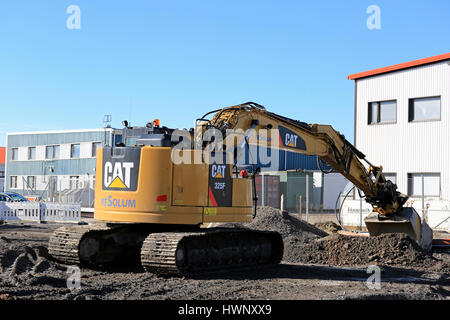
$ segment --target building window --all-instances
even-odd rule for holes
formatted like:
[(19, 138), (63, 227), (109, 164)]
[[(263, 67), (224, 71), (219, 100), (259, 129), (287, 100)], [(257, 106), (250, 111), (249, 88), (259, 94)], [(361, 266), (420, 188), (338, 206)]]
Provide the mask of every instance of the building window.
[(35, 160), (36, 158), (36, 147), (29, 147), (28, 150), (28, 160)]
[(18, 148), (12, 148), (11, 151), (11, 160), (18, 160)]
[(80, 156), (80, 144), (72, 144), (71, 147), (71, 158), (79, 158)]
[(368, 108), (368, 124), (389, 123), (396, 123), (396, 116), (397, 102), (394, 100), (390, 101), (370, 102)]
[(419, 98), (409, 99), (409, 122), (416, 121), (421, 121), (440, 120), (441, 98), (439, 97), (429, 97), (425, 98)]
[(12, 189), (16, 189), (17, 187), (17, 176), (11, 176), (10, 179), (10, 188)]
[(4, 178), (5, 176), (5, 172), (4, 171), (0, 171), (0, 178)]
[(30, 189), (35, 189), (35, 187), (36, 177), (34, 176), (27, 176), (27, 188)]
[(122, 136), (121, 134), (117, 134), (113, 136), (114, 141), (113, 146), (117, 146), (118, 144), (122, 143)]
[(96, 157), (97, 155), (97, 149), (101, 147), (102, 145), (102, 143), (100, 142), (93, 142), (92, 145), (92, 157)]
[(136, 145), (137, 137), (128, 137), (127, 136), (125, 145), (128, 146), (132, 146)]
[(397, 184), (396, 177), (396, 173), (384, 173), (384, 175), (387, 181), (388, 180), (389, 180), (395, 184)]
[(78, 189), (79, 187), (79, 176), (70, 176), (70, 184), (69, 188), (73, 190), (74, 189)]
[[(440, 173), (408, 173), (408, 195), (414, 197), (421, 197), (423, 193), (425, 197), (440, 197)], [(423, 188), (422, 185), (422, 180), (423, 182)]]
[(60, 146), (58, 145), (55, 145), (51, 146), (46, 146), (46, 159), (57, 159), (59, 158), (59, 154)]

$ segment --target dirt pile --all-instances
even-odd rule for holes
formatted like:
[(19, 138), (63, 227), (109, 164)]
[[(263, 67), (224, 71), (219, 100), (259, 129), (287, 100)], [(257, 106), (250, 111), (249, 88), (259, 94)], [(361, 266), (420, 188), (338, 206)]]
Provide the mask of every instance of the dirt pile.
[(244, 225), (252, 229), (273, 231), (277, 231), (284, 237), (296, 235), (305, 238), (311, 238), (315, 239), (326, 236), (328, 234), (312, 225), (289, 215), (287, 218), (283, 218), (279, 210), (271, 207), (259, 207), (255, 219), (251, 223)]
[(0, 256), (0, 285), (7, 286), (14, 286), (18, 284), (25, 284), (29, 285), (38, 284), (44, 282), (48, 283), (57, 282), (58, 287), (66, 284), (61, 282), (61, 277), (66, 269), (53, 262), (48, 254), (47, 249), (43, 246), (30, 246), (21, 244), (2, 237), (0, 240), (0, 252), (3, 252)]
[(310, 224), (291, 216), (283, 218), (279, 210), (271, 207), (258, 207), (256, 217), (252, 222), (245, 224), (229, 224), (223, 225), (229, 227), (243, 227), (256, 230), (276, 231), (281, 234), (284, 242), (284, 251), (283, 260), (290, 262), (297, 260), (298, 251), (302, 249), (303, 246), (328, 235), (326, 232)]
[(405, 234), (386, 234), (375, 237), (357, 237), (335, 234), (303, 247), (300, 254), (296, 256), (296, 260), (291, 262), (299, 262), (323, 264), (342, 266), (368, 265), (373, 264), (409, 267), (425, 269), (432, 271), (450, 273), (450, 265), (444, 261), (434, 258), (431, 254), (426, 252), (413, 240)]
[[(387, 234), (375, 237), (346, 236), (334, 233), (331, 235), (317, 227), (291, 216), (283, 218), (279, 210), (269, 207), (259, 207), (256, 218), (249, 224), (231, 224), (235, 226), (246, 227), (251, 229), (277, 231), (282, 235), (284, 243), (284, 253), (283, 258), (284, 262), (321, 264), (337, 266), (360, 266), (373, 264), (425, 269), (432, 271), (450, 273), (450, 263), (434, 257), (430, 254), (421, 249), (414, 240), (403, 234)], [(319, 225), (331, 233), (337, 228), (331, 223), (324, 223)]]

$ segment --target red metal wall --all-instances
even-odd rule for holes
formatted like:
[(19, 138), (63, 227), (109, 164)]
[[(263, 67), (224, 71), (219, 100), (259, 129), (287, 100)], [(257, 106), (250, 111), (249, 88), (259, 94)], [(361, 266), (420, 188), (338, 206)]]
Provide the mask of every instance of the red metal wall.
[[(280, 208), (280, 176), (272, 176), (264, 175), (264, 205), (276, 208)], [(256, 188), (258, 199), (258, 206), (262, 206), (262, 180), (260, 175), (256, 175)]]

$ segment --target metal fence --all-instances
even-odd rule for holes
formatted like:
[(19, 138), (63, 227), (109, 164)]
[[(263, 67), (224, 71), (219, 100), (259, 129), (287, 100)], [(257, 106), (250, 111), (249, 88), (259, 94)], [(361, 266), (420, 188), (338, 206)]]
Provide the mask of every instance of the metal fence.
[(81, 206), (78, 204), (45, 203), (35, 202), (0, 202), (0, 221), (24, 221), (45, 222), (49, 221), (60, 222), (77, 222), (81, 221)]
[(336, 200), (349, 183), (342, 175), (336, 173), (326, 175), (316, 171), (280, 171), (278, 172), (262, 172), (256, 179), (256, 187), (258, 199), (258, 205), (263, 206), (269, 206), (285, 210), (289, 212), (299, 214), (303, 219), (307, 220), (317, 214), (328, 214), (335, 215), (336, 211)]
[[(441, 183), (438, 175), (422, 174), (409, 175), (406, 181), (406, 186), (400, 187), (399, 190), (404, 192), (410, 197), (404, 205), (414, 208), (422, 219), (435, 231), (450, 232), (450, 200), (446, 200), (442, 195)], [(344, 227), (352, 228), (356, 228), (360, 230), (365, 230), (364, 219), (373, 209), (358, 193), (353, 190), (345, 190), (340, 195), (338, 200), (336, 209), (338, 220)], [(397, 183), (397, 181), (392, 182)]]
[(35, 221), (40, 221), (40, 204), (33, 202), (0, 202), (0, 221), (4, 221), (8, 220), (10, 221), (14, 220)]
[[(371, 205), (366, 202), (353, 187), (353, 185), (339, 173), (324, 174), (313, 171), (284, 171), (280, 172), (262, 172), (256, 180), (257, 186), (258, 205), (267, 206), (283, 209), (292, 213), (297, 213), (301, 218), (310, 222), (317, 221), (318, 215), (322, 214), (334, 215), (336, 221), (346, 228), (353, 229), (365, 230), (364, 218), (372, 211)], [(399, 190), (409, 196), (406, 206), (414, 207), (419, 214), (429, 225), (433, 230), (450, 232), (450, 200), (443, 199), (440, 177), (435, 174), (414, 174), (407, 177), (406, 181), (397, 182), (395, 176), (389, 176), (395, 184), (400, 183)]]
[(30, 185), (30, 183), (24, 179), (22, 194), (31, 200), (37, 201), (41, 200), (50, 203), (55, 202), (69, 204), (73, 203), (78, 204), (84, 208), (94, 208), (95, 190), (95, 181), (92, 176), (84, 176), (80, 177), (78, 176), (70, 177), (52, 176), (50, 177), (46, 177), (45, 183), (38, 181), (40, 188), (35, 187), (37, 183), (36, 181)]

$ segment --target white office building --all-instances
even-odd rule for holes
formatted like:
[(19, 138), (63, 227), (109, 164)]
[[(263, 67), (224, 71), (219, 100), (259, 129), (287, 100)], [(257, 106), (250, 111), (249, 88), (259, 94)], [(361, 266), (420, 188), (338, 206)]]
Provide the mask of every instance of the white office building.
[[(95, 178), (96, 157), (97, 149), (106, 145), (111, 145), (122, 141), (122, 131), (111, 128), (72, 130), (54, 131), (8, 133), (6, 138), (7, 142), (6, 151), (6, 176), (5, 190), (13, 192), (17, 192), (24, 195), (38, 196), (44, 199), (55, 196), (60, 198), (62, 194), (70, 193), (70, 190), (85, 189), (92, 193), (94, 188)], [(93, 202), (93, 197), (90, 198), (88, 202)]]
[(417, 202), (422, 202), (422, 193), (426, 202), (450, 210), (450, 168), (449, 164), (450, 154), (450, 53), (440, 55), (350, 75), (348, 79), (355, 81), (355, 122), (354, 126), (355, 146), (364, 153), (369, 161), (375, 165), (382, 165), (389, 178), (397, 184), (399, 190)]

